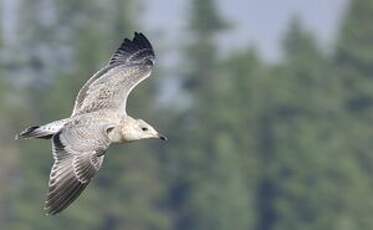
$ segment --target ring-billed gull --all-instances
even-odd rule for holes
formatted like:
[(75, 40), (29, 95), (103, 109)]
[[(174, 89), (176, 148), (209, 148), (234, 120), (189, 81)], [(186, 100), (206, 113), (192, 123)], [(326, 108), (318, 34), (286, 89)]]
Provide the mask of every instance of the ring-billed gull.
[(82, 192), (102, 165), (105, 153), (109, 146), (113, 143), (126, 143), (143, 139), (155, 138), (163, 140), (168, 140), (150, 125), (144, 121), (127, 115), (126, 108), (127, 97), (136, 85), (151, 75), (155, 57), (151, 42), (141, 33), (135, 33), (133, 40), (125, 39), (121, 45), (112, 56), (108, 64), (91, 77), (80, 90), (76, 99), (72, 114), (69, 118), (59, 120), (40, 126), (32, 126), (20, 133), (16, 138), (37, 138), (52, 139), (52, 149), (54, 161), (49, 178), (49, 187), (45, 207), (48, 214), (55, 214), (60, 212), (70, 205)]

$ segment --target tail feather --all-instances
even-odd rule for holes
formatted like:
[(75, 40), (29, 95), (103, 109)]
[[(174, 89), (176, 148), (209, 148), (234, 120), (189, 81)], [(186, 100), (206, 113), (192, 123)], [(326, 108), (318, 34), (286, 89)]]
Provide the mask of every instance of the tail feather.
[(65, 119), (58, 120), (41, 126), (32, 126), (26, 129), (17, 135), (16, 135), (15, 139), (36, 138), (49, 139), (63, 127), (65, 123), (69, 122), (69, 118)]
[(41, 127), (39, 126), (31, 126), (23, 131), (15, 137), (16, 140), (21, 139), (30, 138), (34, 137), (35, 138), (50, 139), (53, 135), (53, 133), (48, 132), (45, 130), (41, 129)]

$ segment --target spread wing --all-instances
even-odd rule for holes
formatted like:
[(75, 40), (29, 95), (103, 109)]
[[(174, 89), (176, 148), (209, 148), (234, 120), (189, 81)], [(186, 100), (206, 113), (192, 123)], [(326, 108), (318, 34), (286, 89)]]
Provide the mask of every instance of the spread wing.
[(145, 79), (150, 76), (155, 59), (155, 55), (151, 44), (145, 36), (141, 33), (136, 33), (132, 41), (126, 38), (121, 45), (112, 56), (107, 66), (98, 72), (87, 81), (80, 91), (76, 99), (72, 115), (82, 114), (104, 109), (113, 109), (125, 113), (127, 97), (135, 86)]
[(52, 137), (52, 147), (54, 160), (55, 160), (50, 173), (49, 186), (47, 197), (45, 204), (45, 209), (48, 214), (55, 214), (60, 212), (70, 205), (82, 192), (86, 187), (92, 178), (101, 167), (104, 157), (104, 153), (109, 146), (110, 142), (106, 134), (105, 126), (88, 126), (75, 127), (71, 125), (68, 125)]

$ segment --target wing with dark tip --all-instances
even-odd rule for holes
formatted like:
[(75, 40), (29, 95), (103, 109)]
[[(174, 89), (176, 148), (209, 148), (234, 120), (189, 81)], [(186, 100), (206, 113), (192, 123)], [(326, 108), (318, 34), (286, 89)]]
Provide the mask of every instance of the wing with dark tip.
[(76, 99), (73, 111), (72, 116), (80, 114), (88, 113), (103, 109), (110, 109), (125, 113), (127, 98), (133, 88), (145, 79), (151, 74), (155, 58), (154, 51), (151, 44), (145, 36), (141, 33), (135, 33), (133, 40), (125, 39), (119, 48), (114, 53), (106, 67), (99, 71), (87, 81), (80, 91)]
[(103, 154), (109, 146), (110, 142), (104, 132), (104, 128), (92, 126), (93, 127), (79, 127), (67, 126), (52, 137), (52, 147), (54, 159), (55, 161), (50, 172), (49, 187), (47, 197), (45, 204), (45, 209), (47, 213), (53, 215), (59, 213), (71, 204), (75, 200), (76, 200), (89, 183), (93, 177), (101, 167), (104, 158)]
[(111, 65), (131, 63), (142, 63), (146, 61), (150, 61), (154, 64), (155, 56), (154, 51), (151, 44), (145, 36), (141, 33), (136, 32), (132, 41), (126, 38), (123, 41), (121, 45), (115, 52), (111, 58), (108, 64)]

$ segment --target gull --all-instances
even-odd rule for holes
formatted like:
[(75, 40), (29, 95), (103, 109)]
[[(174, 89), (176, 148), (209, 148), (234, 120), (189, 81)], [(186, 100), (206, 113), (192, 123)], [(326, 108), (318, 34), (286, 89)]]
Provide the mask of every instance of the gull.
[(126, 111), (127, 98), (132, 90), (141, 82), (151, 75), (155, 59), (154, 51), (150, 42), (142, 33), (135, 32), (133, 40), (125, 39), (119, 48), (115, 51), (107, 65), (96, 73), (86, 82), (77, 95), (71, 117), (54, 121), (44, 125), (29, 127), (16, 136), (16, 139), (33, 138), (51, 139), (54, 162), (50, 173), (47, 196), (44, 208), (47, 214), (54, 215), (64, 210), (80, 195), (101, 167), (104, 159), (105, 153), (111, 144), (118, 143), (127, 143), (139, 140), (154, 138), (166, 141), (168, 139), (149, 124), (141, 119), (136, 119), (128, 115)]

